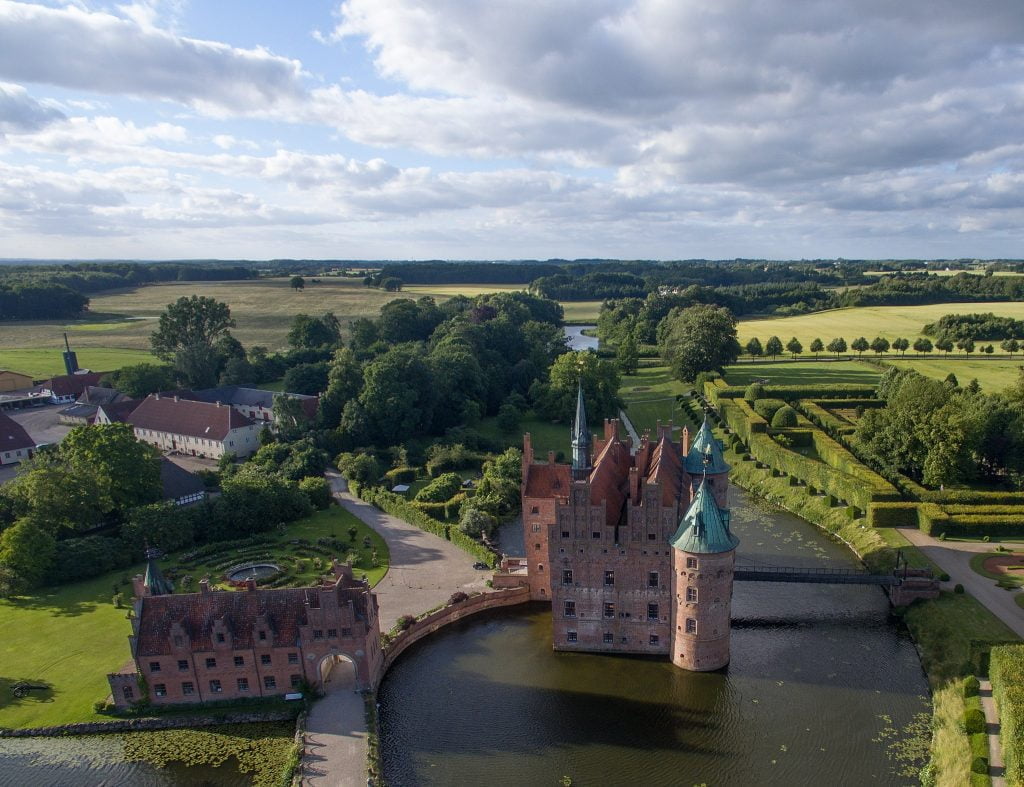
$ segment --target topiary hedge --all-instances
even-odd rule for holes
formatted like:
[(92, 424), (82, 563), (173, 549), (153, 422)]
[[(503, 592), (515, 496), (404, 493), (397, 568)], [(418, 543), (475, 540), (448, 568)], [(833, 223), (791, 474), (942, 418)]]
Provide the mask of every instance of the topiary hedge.
[(793, 428), (797, 426), (798, 420), (796, 411), (790, 405), (784, 405), (775, 412), (771, 419), (771, 426), (776, 429), (781, 428)]
[(752, 407), (754, 412), (769, 422), (776, 412), (781, 408), (786, 406), (786, 402), (780, 399), (766, 398), (762, 398), (753, 402)]
[(1024, 784), (1024, 644), (994, 646), (990, 652), (989, 673), (993, 689), (993, 695), (999, 707), (1001, 728), (1000, 736), (1006, 768), (1006, 777), (1009, 784)]
[(919, 527), (919, 515), (918, 508), (920, 504), (915, 502), (882, 502), (869, 504), (867, 511), (868, 523), (873, 527)]
[[(808, 385), (793, 384), (787, 385), (763, 385), (764, 397), (780, 398), (790, 402), (795, 399), (836, 399), (847, 400), (876, 398), (876, 386), (850, 383), (836, 383), (834, 384)], [(706, 385), (705, 391), (713, 391), (714, 401), (742, 398), (747, 390), (742, 386), (715, 385), (717, 380)], [(710, 393), (707, 398), (713, 398)]]
[(383, 474), (389, 488), (399, 484), (409, 484), (415, 481), (417, 476), (417, 471), (416, 467), (405, 466), (392, 469)]

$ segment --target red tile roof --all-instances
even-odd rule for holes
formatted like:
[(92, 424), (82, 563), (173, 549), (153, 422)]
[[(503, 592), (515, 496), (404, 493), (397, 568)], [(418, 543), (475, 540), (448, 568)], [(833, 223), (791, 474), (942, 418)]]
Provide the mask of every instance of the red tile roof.
[(632, 465), (632, 458), (627, 445), (614, 436), (607, 441), (593, 463), (594, 467), (590, 475), (591, 495), (592, 504), (605, 501), (606, 525), (613, 526), (619, 523), (628, 494), (628, 486), (629, 470)]
[(667, 436), (663, 435), (656, 445), (651, 458), (651, 464), (646, 481), (660, 484), (662, 495), (662, 505), (671, 506), (679, 500), (682, 484), (682, 459), (679, 446), (670, 441)]
[(231, 429), (252, 425), (253, 421), (230, 406), (181, 399), (157, 395), (150, 395), (138, 405), (125, 420), (135, 427), (161, 432), (222, 441)]
[(571, 483), (571, 467), (564, 464), (530, 464), (527, 469), (527, 476), (524, 495), (528, 497), (540, 498), (567, 497)]
[(54, 377), (41, 384), (40, 388), (50, 390), (53, 395), (61, 397), (70, 395), (79, 396), (90, 386), (98, 386), (103, 373), (93, 372), (88, 372), (79, 374), (65, 375)]
[(102, 410), (112, 423), (121, 422), (125, 422), (130, 414), (136, 409), (142, 400), (127, 399), (122, 401), (100, 405), (97, 411)]
[(0, 411), (0, 452), (4, 452), (27, 448), (34, 448), (36, 444), (23, 427), (4, 413)]
[(214, 591), (197, 593), (150, 596), (143, 598), (137, 635), (137, 657), (157, 656), (171, 653), (170, 630), (175, 623), (180, 623), (190, 639), (192, 652), (214, 650), (212, 633), (214, 621), (222, 619), (231, 635), (234, 649), (255, 647), (254, 630), (264, 615), (269, 632), (265, 646), (288, 646), (298, 643), (301, 626), (307, 625), (307, 600), (314, 606), (320, 605), (320, 593), (338, 593), (341, 607), (352, 602), (357, 619), (366, 620), (368, 595), (361, 585), (346, 587), (339, 583), (331, 588), (264, 589), (252, 591)]

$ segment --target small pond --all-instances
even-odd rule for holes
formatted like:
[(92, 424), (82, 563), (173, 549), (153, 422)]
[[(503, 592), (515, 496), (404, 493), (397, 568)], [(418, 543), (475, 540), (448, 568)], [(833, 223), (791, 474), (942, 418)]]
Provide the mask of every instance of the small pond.
[(244, 582), (251, 579), (258, 580), (265, 579), (277, 573), (281, 570), (279, 566), (268, 563), (260, 563), (240, 567), (232, 570), (227, 575), (227, 579), (233, 582)]

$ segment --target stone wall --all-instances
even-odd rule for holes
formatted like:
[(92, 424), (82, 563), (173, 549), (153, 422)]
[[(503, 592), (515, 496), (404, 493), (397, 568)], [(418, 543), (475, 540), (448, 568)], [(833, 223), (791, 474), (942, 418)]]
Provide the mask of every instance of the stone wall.
[(383, 665), (377, 683), (381, 679), (401, 653), (414, 643), (453, 622), (486, 610), (526, 603), (530, 600), (530, 590), (527, 586), (517, 588), (473, 595), (463, 601), (448, 605), (419, 619), (407, 629), (398, 633), (383, 649), (384, 656)]

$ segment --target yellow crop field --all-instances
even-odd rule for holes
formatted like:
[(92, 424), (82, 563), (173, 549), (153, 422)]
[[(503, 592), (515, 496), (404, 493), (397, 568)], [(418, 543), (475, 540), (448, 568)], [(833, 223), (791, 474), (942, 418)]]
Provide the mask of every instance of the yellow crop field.
[(1024, 319), (1024, 302), (1000, 302), (996, 303), (951, 303), (914, 306), (887, 306), (838, 309), (791, 317), (758, 319), (741, 321), (738, 326), (738, 333), (741, 344), (745, 344), (750, 338), (757, 337), (763, 342), (772, 335), (777, 336), (785, 343), (795, 335), (803, 344), (806, 353), (814, 338), (821, 338), (826, 345), (832, 338), (843, 337), (849, 344), (852, 340), (862, 336), (870, 340), (878, 335), (890, 340), (903, 337), (911, 341), (920, 336), (924, 325), (937, 320), (944, 315), (954, 313), (994, 313), (999, 316)]

